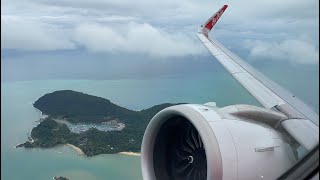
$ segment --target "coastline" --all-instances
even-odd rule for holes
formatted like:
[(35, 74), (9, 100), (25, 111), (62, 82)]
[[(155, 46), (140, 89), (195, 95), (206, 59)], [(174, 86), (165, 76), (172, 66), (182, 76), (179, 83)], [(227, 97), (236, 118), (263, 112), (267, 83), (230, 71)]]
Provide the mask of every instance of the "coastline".
[(85, 155), (85, 153), (78, 147), (74, 145), (68, 143), (66, 144), (65, 145), (70, 147), (76, 151), (78, 155)]
[[(86, 154), (78, 147), (72, 144), (66, 143), (67, 144), (63, 144), (71, 148), (77, 152), (77, 155), (82, 156), (86, 156)], [(136, 152), (124, 152), (126, 151), (117, 153), (115, 153), (120, 155), (137, 156), (141, 156), (141, 154)], [(42, 111), (35, 107), (34, 107), (40, 114), (40, 120), (37, 121), (40, 122), (49, 116), (45, 114)], [(64, 121), (64, 119), (52, 119), (57, 122), (62, 121)], [(33, 143), (34, 141), (31, 137), (31, 142), (29, 139), (29, 142)], [(14, 147), (16, 148), (20, 145), (21, 145), (23, 144), (18, 144), (18, 145)], [(140, 109), (139, 111), (141, 111)]]
[(34, 106), (34, 105), (32, 106), (40, 113), (40, 117), (38, 121), (37, 119), (35, 122), (39, 122), (39, 123), (48, 117), (50, 116), (45, 114), (42, 112), (42, 111), (35, 107)]
[[(34, 143), (34, 139), (30, 136), (32, 135), (28, 136), (28, 141), (24, 142), (25, 143), (20, 143), (15, 146), (14, 147), (14, 148), (18, 148), (23, 146), (26, 142), (30, 142), (31, 144)], [(30, 134), (31, 134), (31, 133), (30, 132)]]
[(116, 154), (124, 155), (135, 156), (141, 156), (141, 153), (131, 152), (120, 152)]
[[(86, 156), (86, 154), (78, 147), (72, 144), (66, 143), (68, 144), (64, 144), (69, 147), (70, 147), (76, 151), (79, 156), (81, 155), (82, 156)], [(141, 155), (140, 153), (132, 152), (118, 152), (120, 153), (116, 153), (121, 155), (136, 156), (141, 156)]]
[(15, 145), (14, 148), (18, 148), (22, 146), (24, 143), (22, 143)]

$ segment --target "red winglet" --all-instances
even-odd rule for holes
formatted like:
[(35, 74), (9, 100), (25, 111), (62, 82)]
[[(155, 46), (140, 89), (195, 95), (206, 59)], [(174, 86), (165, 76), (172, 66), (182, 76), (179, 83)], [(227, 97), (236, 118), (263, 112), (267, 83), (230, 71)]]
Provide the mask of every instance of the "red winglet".
[(202, 32), (206, 35), (208, 35), (208, 31), (209, 33), (213, 27), (219, 19), (226, 9), (227, 9), (228, 5), (225, 5), (211, 17), (208, 19), (206, 23), (202, 26), (203, 28)]

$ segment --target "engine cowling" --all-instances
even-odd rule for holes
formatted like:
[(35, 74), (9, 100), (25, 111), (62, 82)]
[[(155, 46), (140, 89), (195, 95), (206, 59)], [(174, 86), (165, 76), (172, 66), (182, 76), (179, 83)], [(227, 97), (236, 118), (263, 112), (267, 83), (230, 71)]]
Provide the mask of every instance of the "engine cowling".
[[(161, 111), (154, 116), (148, 125), (143, 138), (141, 152), (141, 157), (142, 175), (145, 180), (153, 179), (162, 180), (186, 180), (190, 179), (205, 180), (213, 180), (242, 179), (246, 180), (255, 179), (275, 179), (291, 167), (296, 161), (292, 148), (284, 135), (265, 123), (234, 115), (230, 110), (235, 108), (229, 108), (221, 109), (213, 106), (209, 106), (192, 104), (186, 104), (169, 107)], [(248, 110), (258, 116), (260, 111), (256, 111)], [(265, 121), (266, 113), (262, 113)], [(277, 116), (273, 114), (273, 118)]]

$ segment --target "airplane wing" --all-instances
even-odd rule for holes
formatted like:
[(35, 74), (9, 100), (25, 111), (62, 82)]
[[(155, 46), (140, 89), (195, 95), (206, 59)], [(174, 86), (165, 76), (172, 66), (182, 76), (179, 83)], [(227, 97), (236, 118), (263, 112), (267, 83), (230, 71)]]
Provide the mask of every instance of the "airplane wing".
[(224, 67), (243, 87), (261, 103), (264, 107), (269, 109), (274, 108), (281, 112), (289, 118), (281, 122), (281, 126), (298, 142), (309, 151), (319, 143), (319, 115), (312, 110), (312, 109), (293, 94), (283, 88), (265, 76), (232, 52), (221, 44), (214, 38), (209, 36), (210, 31), (227, 8), (229, 6), (225, 5), (202, 25), (200, 31), (196, 34), (200, 40), (210, 52)]

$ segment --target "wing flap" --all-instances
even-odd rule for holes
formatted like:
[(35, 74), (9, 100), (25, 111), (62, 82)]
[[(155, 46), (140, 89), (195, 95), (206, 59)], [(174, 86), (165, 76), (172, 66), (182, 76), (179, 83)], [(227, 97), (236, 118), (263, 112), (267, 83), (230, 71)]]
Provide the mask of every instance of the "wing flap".
[(308, 150), (312, 150), (318, 143), (319, 145), (319, 128), (315, 126), (314, 125), (311, 121), (307, 120), (295, 119), (292, 119), (284, 121), (281, 123), (288, 133), (292, 135), (294, 139), (295, 139), (304, 147)]

